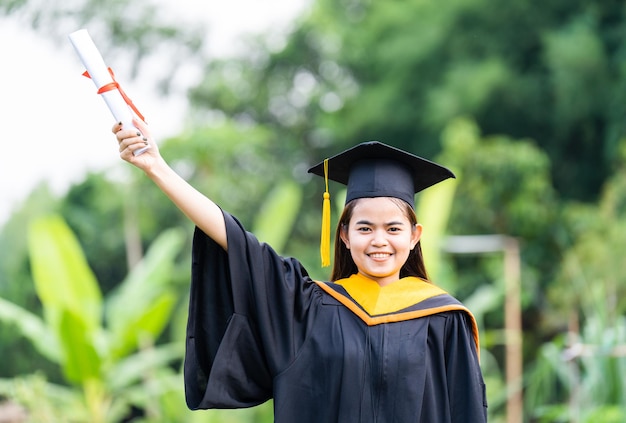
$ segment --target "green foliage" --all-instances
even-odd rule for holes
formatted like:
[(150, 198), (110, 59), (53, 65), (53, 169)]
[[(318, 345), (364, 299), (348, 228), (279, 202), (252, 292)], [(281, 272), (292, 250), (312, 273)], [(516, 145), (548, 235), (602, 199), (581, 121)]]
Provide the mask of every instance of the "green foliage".
[(0, 297), (0, 320), (11, 323), (19, 329), (20, 333), (31, 341), (43, 355), (53, 360), (58, 360), (60, 355), (59, 350), (60, 348), (55, 338), (42, 321), (36, 316), (24, 309)]
[(132, 204), (131, 194), (128, 189), (107, 179), (106, 175), (90, 173), (81, 182), (71, 186), (61, 201), (60, 213), (77, 236), (85, 253), (87, 260), (92, 260), (89, 264), (99, 282), (101, 290), (106, 293), (122, 280), (128, 271), (128, 262), (126, 254), (125, 211), (125, 204)]
[[(623, 60), (626, 11), (620, 1), (557, 0), (534, 5), (526, 1), (471, 0), (390, 2), (317, 0), (279, 49), (259, 38), (242, 58), (219, 60), (202, 57), (198, 34), (190, 25), (180, 30), (156, 15), (153, 3), (133, 3), (131, 18), (128, 3), (82, 0), (77, 4), (49, 2), (44, 6), (24, 1), (1, 2), (0, 10), (25, 17), (40, 31), (68, 32), (68, 26), (99, 21), (98, 45), (131, 58), (136, 69), (152, 54), (170, 58), (163, 77), (168, 80), (179, 63), (198, 64), (205, 77), (190, 90), (192, 129), (164, 143), (162, 151), (181, 175), (285, 253), (296, 256), (321, 279), (317, 266), (322, 183), (308, 182), (306, 166), (357, 142), (375, 139), (439, 160), (458, 174), (447, 234), (508, 234), (521, 241), (526, 365), (547, 376), (540, 380), (529, 373), (527, 384), (528, 414), (538, 421), (568, 421), (572, 386), (561, 355), (570, 345), (560, 336), (572, 315), (579, 311), (585, 342), (612, 343), (611, 332), (621, 330), (619, 317), (624, 311), (624, 280), (620, 272), (625, 239), (626, 179), (623, 172), (626, 95)], [(62, 213), (78, 236), (105, 295), (126, 275), (129, 250), (122, 223), (137, 230), (141, 248), (165, 228), (189, 225), (150, 183), (131, 174), (132, 183), (122, 188), (90, 177), (69, 192)], [(502, 328), (503, 318), (500, 308), (501, 262), (498, 257), (445, 257), (436, 270), (438, 282), (450, 287), (477, 312), (484, 328)], [(578, 361), (585, 392), (590, 394), (585, 421), (615, 421), (623, 417), (616, 394), (606, 396), (596, 382), (602, 374), (610, 391), (622, 389), (611, 374), (619, 374), (616, 358)], [(10, 237), (2, 239), (1, 267), (12, 283), (0, 282), (0, 296), (9, 294), (19, 304), (35, 311), (38, 306), (25, 287), (31, 286), (19, 231), (13, 228)], [(303, 205), (294, 221), (283, 205), (267, 214), (287, 223), (275, 234), (255, 218), (259, 207), (284, 181), (296, 179), (301, 194), (285, 194), (286, 203)], [(492, 413), (498, 413), (506, 392), (499, 370), (506, 359), (497, 347), (483, 353)], [(128, 332), (116, 331), (118, 355), (128, 350), (134, 330), (158, 330), (164, 322), (133, 320)], [(422, 213), (427, 231), (442, 232), (443, 223), (432, 219), (447, 216), (447, 206)], [(69, 310), (57, 316), (69, 332), (82, 324)], [(177, 261), (172, 282), (188, 279), (188, 263), (184, 259)], [(152, 297), (155, 315), (167, 312), (171, 299)], [(27, 317), (20, 328), (34, 335), (46, 330)], [(485, 330), (485, 345), (501, 345), (501, 332)], [(205, 415), (217, 420), (227, 418), (222, 412)], [(21, 314), (7, 305), (4, 314)], [(244, 410), (238, 416), (252, 416), (256, 412)]]
[[(31, 192), (26, 199), (14, 212), (0, 232), (0, 297), (17, 306), (39, 313), (41, 306), (36, 294), (30, 272), (30, 263), (28, 255), (28, 222), (39, 215), (52, 213), (58, 210), (58, 199), (53, 196), (47, 184), (43, 183)], [(31, 371), (33, 362), (37, 362), (39, 370), (45, 373), (50, 379), (56, 381), (61, 379), (58, 367), (41, 356), (30, 342), (20, 335), (20, 331), (15, 326), (5, 325), (0, 325), (0, 345), (2, 345), (2, 355), (8, 359), (0, 361), (0, 374), (9, 376)], [(43, 337), (39, 338), (41, 343), (50, 341)]]
[[(171, 285), (171, 273), (173, 265), (173, 259), (178, 254), (183, 238), (179, 230), (170, 230), (162, 233), (151, 246), (149, 254), (144, 261), (140, 262), (126, 278), (107, 299), (106, 306), (105, 320), (111, 332), (111, 346), (110, 353), (113, 358), (124, 357), (141, 345), (142, 337), (147, 335), (152, 336), (162, 333), (166, 326), (176, 304), (176, 297)], [(129, 307), (129, 301), (134, 305)]]
[(424, 226), (425, 230), (420, 240), (420, 243), (426, 267), (430, 277), (434, 282), (446, 289), (451, 289), (451, 286), (445, 285), (450, 282), (440, 276), (441, 256), (443, 240), (446, 235), (455, 192), (457, 185), (456, 181), (448, 181), (435, 186), (421, 194), (416, 209), (416, 213), (420, 223)]
[(609, 422), (624, 421), (626, 406), (625, 388), (622, 376), (626, 365), (626, 359), (621, 351), (626, 341), (626, 323), (623, 318), (611, 323), (594, 318), (588, 319), (579, 337), (572, 333), (567, 343), (561, 338), (545, 344), (541, 349), (527, 379), (526, 400), (529, 414), (539, 422), (568, 421), (575, 419), (582, 422)]
[[(555, 285), (551, 293), (552, 303), (560, 310), (580, 310), (584, 316), (593, 317), (600, 312), (609, 313), (609, 321), (626, 311), (626, 303), (623, 299), (626, 292), (626, 278), (618, 265), (622, 260), (621, 252), (626, 248), (624, 241), (626, 234), (626, 216), (623, 205), (626, 200), (626, 173), (622, 167), (608, 182), (602, 193), (598, 207), (571, 203), (567, 208), (564, 215), (570, 238), (567, 240), (571, 245), (564, 257), (559, 275), (559, 285)], [(574, 288), (559, 293), (556, 288), (568, 282)], [(590, 301), (596, 297), (593, 293), (596, 289), (605, 294), (594, 302)]]
[(54, 423), (63, 422), (73, 423), (89, 421), (89, 417), (80, 396), (75, 393), (72, 389), (65, 386), (50, 383), (42, 373), (38, 373), (11, 380), (0, 379), (0, 394), (8, 397), (20, 404), (28, 411), (28, 422)]
[[(538, 147), (528, 140), (515, 140), (502, 136), (483, 137), (475, 123), (467, 119), (458, 119), (450, 123), (443, 135), (443, 150), (438, 160), (449, 165), (459, 177), (447, 232), (455, 235), (502, 234), (519, 238), (522, 242), (524, 301), (530, 307), (543, 301), (543, 295), (536, 283), (548, 284), (554, 275), (554, 263), (558, 261), (561, 253), (557, 240), (562, 227), (559, 221), (560, 212), (558, 198), (550, 183), (550, 161)], [(488, 280), (500, 280), (502, 272), (499, 263), (495, 267), (488, 257), (481, 258), (465, 256), (452, 258), (447, 263), (455, 269), (449, 276), (458, 280), (451, 285), (459, 287), (456, 293), (465, 299)], [(502, 323), (495, 320), (495, 327), (501, 327)], [(539, 321), (529, 321), (528, 324), (539, 324)]]
[(610, 180), (603, 191), (598, 207), (578, 204), (569, 204), (563, 216), (571, 245), (562, 262), (557, 282), (550, 288), (550, 298), (554, 313), (567, 316), (570, 320), (568, 337), (547, 343), (542, 348), (528, 380), (528, 403), (531, 410), (545, 421), (551, 421), (543, 413), (549, 416), (556, 410), (560, 410), (561, 420), (565, 421), (572, 416), (580, 416), (580, 422), (605, 422), (622, 421), (626, 416), (626, 388), (622, 377), (626, 364), (623, 349), (626, 344), (626, 322), (623, 317), (626, 303), (622, 300), (626, 285), (626, 281), (617, 263), (621, 263), (626, 226), (622, 206), (626, 193), (623, 188), (624, 174), (621, 168)]
[(45, 318), (55, 332), (60, 333), (59, 328), (61, 320), (71, 318), (60, 314), (67, 311), (82, 319), (87, 330), (92, 331), (99, 326), (102, 311), (101, 307), (102, 299), (96, 280), (87, 263), (77, 239), (73, 235), (63, 220), (57, 217), (37, 219), (31, 226), (29, 233), (29, 248), (31, 259), (32, 272), (38, 296), (44, 305)]
[(278, 251), (282, 251), (288, 240), (299, 212), (302, 195), (300, 186), (292, 182), (284, 182), (273, 189), (270, 195), (263, 203), (255, 219), (253, 230), (258, 239), (269, 244)]
[(625, 12), (618, 2), (591, 3), (584, 1), (554, 2), (537, 9), (520, 0), (503, 3), (495, 0), (449, 1), (444, 4), (420, 1), (399, 2), (339, 1), (315, 1), (310, 14), (291, 34), (284, 49), (278, 52), (255, 45), (255, 53), (242, 60), (211, 63), (206, 72), (206, 79), (191, 92), (195, 106), (222, 110), (230, 116), (245, 116), (261, 124), (271, 126), (282, 141), (295, 132), (306, 148), (316, 150), (335, 143), (333, 151), (361, 140), (378, 139), (433, 157), (440, 149), (438, 136), (451, 119), (469, 115), (487, 135), (532, 139), (546, 152), (554, 167), (550, 170), (556, 187), (566, 198), (594, 199), (613, 162), (620, 134), (624, 129), (625, 95), (620, 58), (624, 46), (621, 34)]
[(554, 204), (556, 199), (554, 191), (550, 184), (550, 162), (545, 154), (528, 140), (516, 141), (504, 136), (480, 137), (475, 128), (472, 135), (455, 136), (454, 131), (464, 129), (456, 128), (474, 124), (466, 121), (457, 121), (450, 124), (444, 136), (444, 151), (440, 159), (461, 172), (463, 182), (458, 188), (456, 200), (459, 207), (455, 208), (453, 218), (452, 231), (457, 234), (469, 233), (501, 233), (516, 236), (535, 237), (553, 221), (555, 216)]
[[(126, 413), (131, 402), (122, 392), (135, 389), (135, 384), (141, 383), (146, 371), (163, 366), (181, 358), (182, 347), (174, 349), (149, 345), (159, 338), (173, 310), (174, 298), (166, 281), (182, 239), (179, 233), (172, 231), (166, 232), (158, 239), (138, 268), (120, 287), (122, 295), (112, 299), (106, 308), (97, 282), (73, 233), (59, 216), (39, 218), (33, 222), (29, 234), (29, 244), (34, 278), (38, 295), (43, 305), (44, 320), (23, 309), (4, 300), (0, 301), (0, 319), (15, 325), (38, 347), (39, 351), (61, 367), (67, 380), (82, 389), (82, 395), (78, 391), (68, 390), (70, 396), (84, 397), (79, 410), (88, 418), (77, 420), (94, 422), (117, 421), (113, 416)], [(138, 373), (129, 371), (127, 360), (135, 363), (135, 367), (145, 371)], [(103, 314), (110, 327), (102, 326)], [(11, 388), (17, 385), (5, 384)]]

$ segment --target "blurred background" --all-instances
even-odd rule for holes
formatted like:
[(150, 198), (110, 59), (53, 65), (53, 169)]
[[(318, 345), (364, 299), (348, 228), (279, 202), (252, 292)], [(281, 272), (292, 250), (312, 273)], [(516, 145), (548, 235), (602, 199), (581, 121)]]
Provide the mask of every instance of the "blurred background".
[[(323, 183), (306, 175), (308, 166), (361, 141), (380, 140), (453, 168), (458, 178), (417, 196), (418, 217), (425, 226), (423, 245), (431, 279), (460, 299), (475, 313), (481, 329), (481, 362), (487, 386), (490, 422), (626, 422), (626, 345), (624, 253), (626, 249), (626, 6), (622, 1), (552, 0), (537, 5), (525, 0), (374, 1), (335, 0), (196, 2), (186, 1), (0, 0), (1, 107), (0, 205), (0, 422), (272, 422), (271, 403), (245, 410), (189, 412), (185, 407), (181, 372), (189, 282), (192, 226), (141, 173), (120, 160), (110, 128), (114, 122), (69, 44), (67, 34), (86, 27), (119, 81), (146, 117), (166, 159), (184, 177), (284, 255), (299, 257), (315, 279), (328, 279), (328, 270), (319, 266), (319, 232)], [(340, 186), (330, 185), (334, 198), (341, 197)]]

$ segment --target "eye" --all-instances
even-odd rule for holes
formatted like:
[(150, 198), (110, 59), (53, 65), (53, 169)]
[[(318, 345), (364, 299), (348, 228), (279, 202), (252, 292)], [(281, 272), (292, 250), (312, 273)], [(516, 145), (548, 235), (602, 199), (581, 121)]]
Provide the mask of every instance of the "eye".
[(369, 227), (365, 226), (361, 226), (356, 228), (356, 231), (361, 232), (369, 232), (371, 229)]
[(399, 227), (391, 227), (387, 230), (390, 232), (400, 232), (402, 229)]

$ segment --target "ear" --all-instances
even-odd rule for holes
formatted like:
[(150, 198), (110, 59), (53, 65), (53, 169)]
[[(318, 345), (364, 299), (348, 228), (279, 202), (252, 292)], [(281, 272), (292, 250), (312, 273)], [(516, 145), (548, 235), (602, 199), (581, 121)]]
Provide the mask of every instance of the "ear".
[(411, 235), (411, 249), (412, 251), (421, 238), (423, 230), (423, 226), (419, 223), (415, 225)]
[(344, 244), (349, 251), (350, 248), (349, 238), (348, 235), (347, 226), (345, 225), (341, 225), (340, 231), (340, 237)]

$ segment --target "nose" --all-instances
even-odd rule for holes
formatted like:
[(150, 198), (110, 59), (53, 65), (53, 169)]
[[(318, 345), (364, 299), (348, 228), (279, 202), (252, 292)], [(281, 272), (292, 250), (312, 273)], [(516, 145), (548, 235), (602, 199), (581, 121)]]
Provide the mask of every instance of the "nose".
[(376, 230), (372, 239), (372, 245), (378, 247), (387, 245), (386, 232), (383, 230)]

